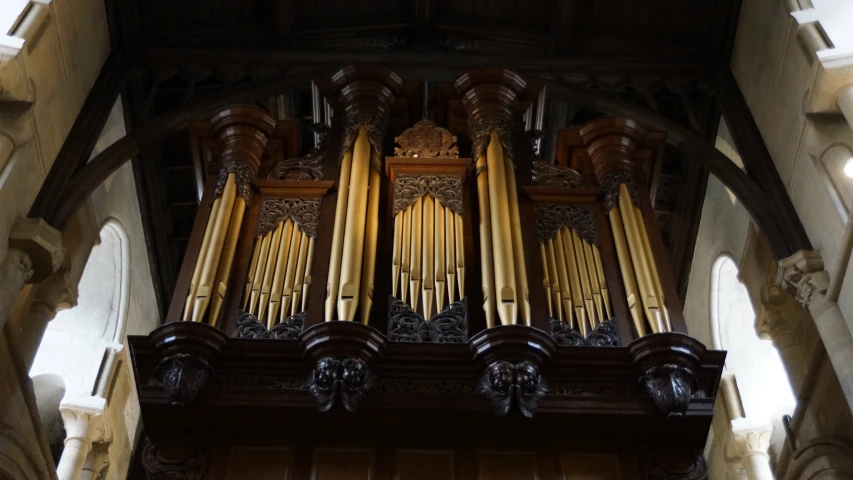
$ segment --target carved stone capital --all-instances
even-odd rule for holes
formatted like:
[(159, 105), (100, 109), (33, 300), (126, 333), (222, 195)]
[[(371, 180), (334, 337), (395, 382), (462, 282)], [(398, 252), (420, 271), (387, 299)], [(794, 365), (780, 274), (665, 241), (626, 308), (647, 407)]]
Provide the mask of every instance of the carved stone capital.
[(210, 456), (210, 445), (208, 441), (191, 439), (178, 439), (155, 443), (150, 439), (146, 439), (142, 455), (142, 464), (146, 472), (147, 480), (201, 480), (207, 478), (207, 473)]
[(19, 218), (13, 225), (9, 235), (9, 250), (15, 249), (26, 253), (28, 259), (20, 257), (19, 266), (26, 273), (27, 283), (40, 283), (58, 270), (64, 258), (64, 252), (61, 232), (55, 229), (40, 218)]
[(537, 407), (548, 391), (547, 383), (540, 374), (537, 366), (528, 361), (515, 362), (507, 361), (499, 361), (490, 365), (481, 378), (478, 388), (479, 392), (484, 396), (497, 416), (505, 415), (514, 409), (518, 409), (525, 417), (532, 418)]
[(707, 480), (707, 467), (702, 453), (688, 449), (676, 447), (663, 447), (665, 448), (649, 449), (642, 453), (640, 462), (641, 470), (641, 477), (645, 480)]
[(829, 285), (829, 276), (824, 267), (821, 253), (817, 250), (802, 250), (778, 262), (778, 269), (773, 283), (793, 295), (803, 308), (807, 308), (815, 294), (825, 293)]
[(762, 456), (769, 461), (768, 450), (772, 434), (772, 426), (769, 424), (764, 424), (756, 425), (744, 424), (745, 419), (732, 420), (731, 454), (742, 459), (750, 456), (757, 455)]
[(318, 409), (322, 412), (329, 411), (338, 401), (347, 411), (356, 412), (363, 399), (375, 383), (375, 377), (366, 363), (361, 359), (350, 357), (326, 357), (318, 361), (306, 382), (307, 389), (316, 400)]
[(63, 401), (60, 406), (60, 412), (66, 433), (66, 441), (70, 439), (76, 439), (87, 446), (87, 452), (91, 447), (93, 442), (105, 440), (105, 436), (103, 415), (105, 406), (105, 399), (97, 397), (85, 397), (79, 401)]

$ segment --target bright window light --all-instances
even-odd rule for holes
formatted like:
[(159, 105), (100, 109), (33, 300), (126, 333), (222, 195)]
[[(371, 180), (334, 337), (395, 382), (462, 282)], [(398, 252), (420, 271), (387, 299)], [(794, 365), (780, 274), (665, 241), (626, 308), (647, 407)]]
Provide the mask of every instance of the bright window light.
[(844, 172), (847, 177), (853, 178), (853, 157), (847, 159), (843, 168)]

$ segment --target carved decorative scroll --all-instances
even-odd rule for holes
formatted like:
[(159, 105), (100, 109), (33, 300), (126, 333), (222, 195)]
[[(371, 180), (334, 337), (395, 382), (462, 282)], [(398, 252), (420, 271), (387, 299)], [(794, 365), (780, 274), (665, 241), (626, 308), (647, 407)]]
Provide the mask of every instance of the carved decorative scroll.
[(423, 316), (412, 310), (409, 305), (393, 296), (389, 296), (389, 311), (388, 338), (393, 341), (406, 342), (453, 343), (463, 343), (467, 341), (467, 297), (446, 306), (441, 312), (434, 315), (428, 322), (424, 320)]
[(633, 205), (639, 206), (639, 197), (633, 175), (625, 170), (617, 170), (604, 175), (599, 182), (599, 187), (605, 192), (605, 211), (608, 212), (612, 209), (612, 207), (618, 204), (619, 190), (619, 185), (624, 183), (628, 189), (631, 199)]
[(497, 130), (506, 155), (512, 161), (513, 150), (512, 145), (510, 120), (501, 117), (485, 116), (479, 118), (471, 123), (469, 130), (473, 143), (473, 158), (477, 159), (484, 155), (490, 139), (490, 135), (493, 130)]
[(327, 138), (331, 127), (323, 124), (315, 123), (310, 126), (310, 130), (319, 135), (320, 140), (319, 145), (303, 157), (298, 157), (284, 160), (274, 165), (271, 169), (267, 178), (275, 180), (306, 181), (319, 180), (323, 178), (323, 172), (328, 145)]
[(428, 193), (446, 208), (462, 216), (462, 181), (458, 176), (446, 175), (422, 175), (418, 176), (406, 175), (396, 176), (394, 187), (394, 215), (414, 204), (418, 198)]
[(281, 198), (265, 200), (262, 205), (257, 235), (263, 235), (272, 230), (281, 222), (290, 217), (300, 228), (305, 234), (312, 238), (316, 238), (316, 234), (319, 212), (320, 198)]
[(458, 158), (458, 148), (455, 144), (457, 137), (447, 130), (438, 126), (430, 120), (423, 120), (418, 122), (412, 127), (406, 130), (399, 136), (395, 137), (395, 142), (400, 146), (395, 148), (395, 155), (402, 157)]
[(589, 207), (572, 205), (556, 204), (536, 204), (535, 209), (537, 220), (537, 235), (539, 243), (543, 244), (555, 236), (558, 230), (564, 226), (571, 228), (583, 239), (591, 245), (597, 245), (597, 239), (592, 211)]
[(535, 185), (545, 187), (576, 188), (586, 187), (587, 183), (579, 171), (559, 165), (552, 165), (539, 161), (533, 161), (532, 168), (533, 181)]
[(559, 346), (589, 346), (589, 342), (575, 329), (571, 327), (565, 322), (559, 321), (553, 318), (549, 318), (551, 335)]
[(590, 345), (602, 347), (612, 347), (619, 346), (618, 334), (615, 323), (611, 320), (605, 321), (588, 334), (587, 339)]
[(683, 415), (688, 411), (690, 399), (699, 388), (698, 381), (690, 369), (674, 364), (667, 364), (660, 367), (653, 367), (647, 370), (644, 376), (640, 377), (640, 383), (652, 398), (659, 409), (670, 417)]
[(211, 448), (209, 442), (202, 440), (190, 440), (184, 439), (180, 442), (161, 444), (154, 443), (151, 439), (146, 439), (141, 458), (142, 464), (146, 472), (146, 480), (201, 480), (207, 477), (207, 472)]
[(195, 355), (180, 353), (164, 358), (157, 368), (158, 375), (169, 404), (175, 406), (186, 406), (193, 401), (209, 379), (214, 375), (215, 371), (205, 359)]
[(229, 174), (234, 173), (237, 190), (238, 195), (243, 198), (247, 205), (250, 204), (252, 192), (253, 181), (255, 177), (256, 173), (254, 169), (246, 164), (232, 161), (223, 165), (218, 178), (214, 196), (215, 199), (220, 196), (225, 186), (226, 180)]
[(295, 340), (303, 330), (305, 320), (306, 312), (304, 311), (292, 316), (287, 317), (284, 321), (279, 323), (269, 330), (263, 324), (258, 321), (257, 317), (247, 312), (241, 312), (238, 318), (237, 325), (237, 337), (241, 338)]

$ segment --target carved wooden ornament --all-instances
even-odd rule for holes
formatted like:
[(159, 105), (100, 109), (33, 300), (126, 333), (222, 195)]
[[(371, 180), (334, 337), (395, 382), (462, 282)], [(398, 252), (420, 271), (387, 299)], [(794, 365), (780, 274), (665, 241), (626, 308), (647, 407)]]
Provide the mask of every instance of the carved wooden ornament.
[(438, 126), (430, 120), (421, 120), (412, 127), (406, 130), (399, 136), (395, 137), (395, 142), (400, 146), (395, 148), (395, 155), (402, 157), (425, 157), (458, 158), (458, 148), (455, 144), (458, 138), (450, 133), (452, 132)]

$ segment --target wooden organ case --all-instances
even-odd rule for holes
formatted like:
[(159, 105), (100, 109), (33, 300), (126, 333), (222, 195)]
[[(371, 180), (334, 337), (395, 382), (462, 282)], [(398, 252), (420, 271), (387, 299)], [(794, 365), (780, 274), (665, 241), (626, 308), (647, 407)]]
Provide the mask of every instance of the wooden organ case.
[(137, 461), (147, 478), (276, 479), (549, 479), (705, 479), (703, 452), (725, 354), (707, 349), (688, 335), (645, 185), (650, 171), (659, 159), (664, 137), (627, 118), (603, 117), (560, 132), (555, 164), (535, 157), (521, 118), (538, 89), (507, 69), (481, 68), (464, 74), (443, 90), (442, 123), (423, 119), (404, 131), (386, 131), (404, 83), (400, 76), (377, 66), (352, 66), (316, 83), (336, 112), (330, 125), (314, 125), (320, 145), (303, 157), (297, 157), (299, 132), (295, 121), (275, 121), (257, 107), (233, 106), (196, 125), (198, 150), (208, 179), (166, 324), (149, 335), (130, 339), (145, 436)]

